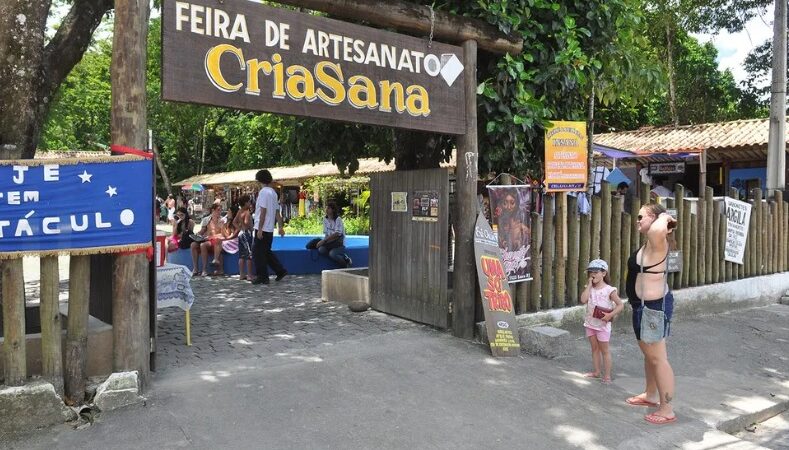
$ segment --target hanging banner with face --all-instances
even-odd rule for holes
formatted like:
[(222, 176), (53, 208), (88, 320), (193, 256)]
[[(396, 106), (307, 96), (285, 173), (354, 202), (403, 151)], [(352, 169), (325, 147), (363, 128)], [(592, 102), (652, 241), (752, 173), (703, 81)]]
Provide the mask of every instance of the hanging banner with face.
[(744, 253), (748, 235), (751, 210), (751, 205), (745, 202), (726, 197), (725, 200), (725, 212), (727, 220), (727, 237), (725, 247), (725, 260), (739, 264), (743, 264)]
[(135, 156), (114, 156), (95, 160), (73, 159), (0, 161), (0, 255), (0, 259), (33, 254), (55, 254), (60, 253), (87, 254), (119, 252), (151, 247), (153, 233), (152, 160)]
[(498, 245), (502, 252), (503, 264), (509, 283), (527, 281), (532, 279), (531, 270), (530, 245), (531, 233), (530, 213), (531, 207), (531, 186), (521, 185), (517, 186), (488, 186), (489, 195), (492, 214), (492, 222), (497, 225)]
[(546, 130), (545, 141), (545, 183), (547, 192), (559, 192), (586, 191), (588, 177), (587, 138), (586, 122), (553, 121)]
[(501, 259), (501, 254), (496, 237), (483, 214), (479, 214), (476, 223), (474, 237), (474, 245), (476, 264), (485, 317), (487, 334), (493, 356), (518, 356), (520, 352), (519, 338), (512, 296)]
[(226, 0), (222, 2), (198, 0), (192, 2), (164, 1), (162, 13), (162, 98), (168, 100), (371, 124), (452, 134), (466, 133), (462, 48), (293, 11), (274, 8), (246, 0)]

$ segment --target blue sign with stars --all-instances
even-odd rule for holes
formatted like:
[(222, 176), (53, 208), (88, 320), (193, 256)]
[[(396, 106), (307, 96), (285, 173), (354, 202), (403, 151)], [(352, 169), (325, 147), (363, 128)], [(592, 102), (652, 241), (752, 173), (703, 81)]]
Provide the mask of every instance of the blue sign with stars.
[(42, 160), (0, 161), (0, 256), (75, 252), (83, 254), (126, 251), (150, 246), (153, 232), (152, 160), (130, 156), (113, 156), (97, 161), (70, 159)]

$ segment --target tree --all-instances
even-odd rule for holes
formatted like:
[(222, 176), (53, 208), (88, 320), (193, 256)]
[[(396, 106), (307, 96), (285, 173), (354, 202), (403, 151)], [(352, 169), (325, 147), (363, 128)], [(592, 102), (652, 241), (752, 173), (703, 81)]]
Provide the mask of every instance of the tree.
[(112, 0), (72, 0), (71, 7), (52, 39), (47, 42), (45, 37), (46, 23), (52, 4), (51, 0), (0, 2), (0, 62), (0, 118), (0, 158), (32, 158), (38, 144), (41, 129), (57, 89), (88, 48), (92, 35), (102, 18), (112, 7)]

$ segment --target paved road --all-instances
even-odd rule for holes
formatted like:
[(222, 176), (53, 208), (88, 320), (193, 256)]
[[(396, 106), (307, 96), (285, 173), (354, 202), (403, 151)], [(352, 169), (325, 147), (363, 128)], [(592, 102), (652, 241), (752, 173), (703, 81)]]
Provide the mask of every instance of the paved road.
[[(301, 281), (294, 276), (291, 282), (258, 291), (239, 307), (248, 316), (254, 298), (260, 298), (259, 317), (240, 334), (247, 336), (273, 319), (283, 326), (261, 334), (247, 349), (221, 352), (207, 360), (191, 356), (158, 372), (146, 406), (103, 414), (92, 427), (74, 431), (67, 424), (22, 437), (6, 437), (5, 446), (12, 449), (85, 448), (190, 448), (203, 449), (406, 448), (663, 449), (740, 449), (765, 448), (784, 449), (789, 426), (778, 419), (761, 427), (776, 430), (762, 441), (745, 441), (716, 430), (717, 425), (773, 405), (789, 406), (789, 325), (789, 306), (778, 305), (673, 323), (669, 352), (677, 375), (677, 424), (659, 427), (642, 420), (648, 409), (626, 406), (622, 400), (642, 389), (642, 361), (632, 335), (622, 325), (614, 329), (615, 380), (609, 387), (580, 376), (589, 367), (588, 345), (578, 329), (574, 329), (573, 354), (557, 361), (533, 357), (493, 359), (485, 347), (457, 339), (428, 327), (408, 325), (372, 312), (350, 315), (334, 305), (298, 301), (276, 313), (264, 311), (279, 308)], [(226, 294), (235, 287), (234, 280), (221, 280), (216, 288), (215, 324), (222, 321), (224, 311), (240, 306)], [(232, 323), (220, 328), (227, 334), (246, 324)], [(275, 352), (262, 349), (268, 345), (285, 345)], [(276, 339), (273, 334), (294, 335), (293, 339)], [(262, 303), (280, 296), (274, 305)]]

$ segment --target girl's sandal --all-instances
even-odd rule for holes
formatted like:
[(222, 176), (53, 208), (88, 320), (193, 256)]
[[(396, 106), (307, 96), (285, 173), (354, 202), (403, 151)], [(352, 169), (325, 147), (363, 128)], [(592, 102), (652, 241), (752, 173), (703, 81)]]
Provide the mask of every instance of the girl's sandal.
[(600, 375), (593, 372), (589, 372), (582, 375), (586, 378), (600, 378)]

